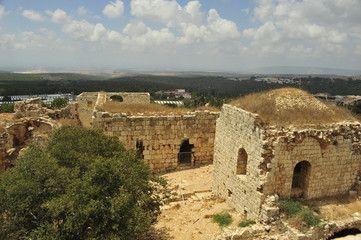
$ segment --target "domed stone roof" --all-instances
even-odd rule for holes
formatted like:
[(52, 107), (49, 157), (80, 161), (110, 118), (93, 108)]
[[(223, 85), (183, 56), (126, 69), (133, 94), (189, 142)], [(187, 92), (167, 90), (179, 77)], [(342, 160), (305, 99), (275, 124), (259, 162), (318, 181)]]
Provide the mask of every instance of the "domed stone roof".
[(291, 88), (282, 88), (249, 95), (233, 101), (230, 104), (250, 112), (258, 114), (262, 120), (276, 126), (283, 126), (292, 125), (297, 126), (302, 125), (319, 125), (335, 123), (346, 121), (356, 122), (357, 121), (348, 110), (324, 102), (314, 97), (309, 93), (299, 89)]

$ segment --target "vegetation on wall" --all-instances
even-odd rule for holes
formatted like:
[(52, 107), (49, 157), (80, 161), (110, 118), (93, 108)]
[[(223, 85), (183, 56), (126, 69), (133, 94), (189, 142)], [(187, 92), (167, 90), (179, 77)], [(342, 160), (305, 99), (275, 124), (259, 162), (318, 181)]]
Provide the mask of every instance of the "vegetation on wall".
[(17, 159), (17, 165), (1, 175), (0, 184), (0, 239), (53, 239), (57, 240), (66, 239), (136, 239), (146, 234), (159, 213), (161, 199), (156, 193), (158, 184), (164, 184), (163, 180), (151, 176), (147, 165), (137, 157), (136, 152), (126, 150), (116, 138), (106, 136), (99, 131), (73, 127), (63, 127), (55, 132), (47, 146), (43, 149), (32, 145), (25, 155)]

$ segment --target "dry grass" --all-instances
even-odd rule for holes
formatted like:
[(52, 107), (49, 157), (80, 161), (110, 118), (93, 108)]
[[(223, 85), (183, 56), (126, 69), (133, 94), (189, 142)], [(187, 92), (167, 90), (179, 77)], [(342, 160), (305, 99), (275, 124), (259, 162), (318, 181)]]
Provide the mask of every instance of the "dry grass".
[(216, 112), (220, 111), (216, 108), (210, 107), (204, 107), (195, 109), (179, 108), (175, 108), (163, 105), (155, 104), (146, 104), (148, 105), (140, 104), (127, 104), (116, 102), (109, 101), (102, 105), (100, 108), (101, 111), (112, 113), (125, 113), (129, 115), (136, 115), (151, 116), (155, 115), (159, 116), (174, 115), (184, 115), (191, 111), (200, 110), (207, 110)]
[(276, 126), (285, 126), (292, 125), (296, 126), (319, 125), (334, 123), (345, 121), (357, 121), (348, 110), (337, 106), (325, 103), (315, 98), (310, 94), (299, 89), (289, 88), (283, 88), (249, 95), (235, 100), (230, 103), (231, 105), (239, 107), (247, 111), (258, 114), (262, 120)]
[(331, 204), (320, 207), (321, 213), (324, 216), (330, 219), (335, 220), (343, 219), (351, 217), (353, 213), (357, 212), (361, 212), (361, 200), (357, 200), (350, 203), (344, 204)]

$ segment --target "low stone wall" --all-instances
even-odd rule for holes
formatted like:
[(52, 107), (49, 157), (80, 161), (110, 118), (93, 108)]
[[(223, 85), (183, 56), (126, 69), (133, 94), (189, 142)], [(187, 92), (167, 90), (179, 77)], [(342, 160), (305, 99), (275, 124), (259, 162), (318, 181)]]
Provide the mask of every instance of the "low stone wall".
[(196, 111), (187, 115), (171, 116), (129, 116), (121, 113), (113, 114), (102, 112), (94, 112), (93, 127), (102, 129), (106, 134), (119, 137), (119, 140), (128, 148), (138, 149), (143, 156), (145, 161), (149, 164), (154, 173), (163, 172), (175, 169), (179, 166), (178, 156), (183, 140), (189, 140), (189, 144), (193, 145), (191, 165), (198, 165), (212, 162), (213, 158), (213, 149), (215, 129), (215, 122), (218, 117), (218, 113), (206, 111)]

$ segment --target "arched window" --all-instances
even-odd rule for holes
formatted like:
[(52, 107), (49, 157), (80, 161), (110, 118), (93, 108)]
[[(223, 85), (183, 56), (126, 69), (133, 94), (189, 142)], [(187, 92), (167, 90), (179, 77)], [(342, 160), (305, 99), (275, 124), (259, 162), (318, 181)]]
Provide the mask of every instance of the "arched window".
[(292, 183), (292, 191), (297, 192), (297, 197), (303, 197), (305, 193), (306, 194), (307, 194), (309, 182), (310, 175), (311, 165), (308, 161), (301, 161), (295, 165), (293, 174)]
[(240, 148), (238, 152), (237, 165), (236, 174), (239, 175), (245, 175), (247, 171), (247, 167), (248, 155), (244, 148)]
[(123, 102), (123, 98), (121, 96), (117, 95), (114, 95), (109, 98), (113, 101), (122, 102)]

